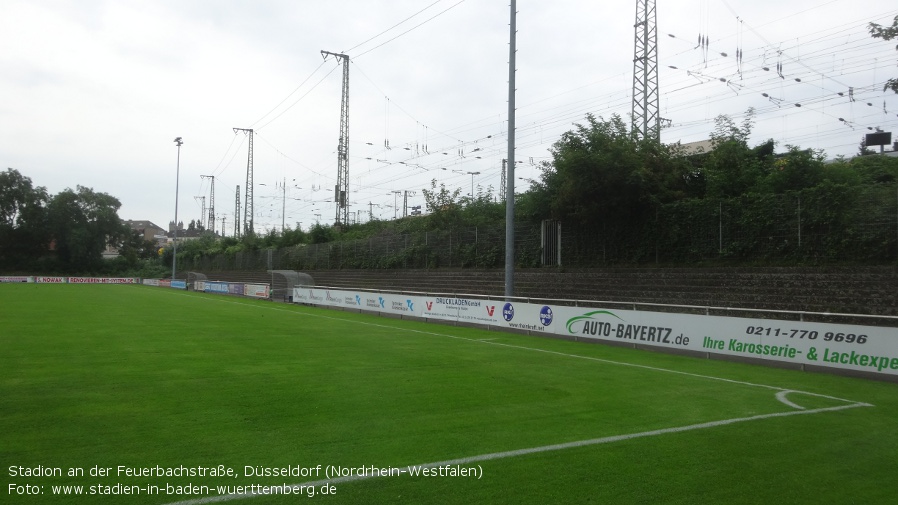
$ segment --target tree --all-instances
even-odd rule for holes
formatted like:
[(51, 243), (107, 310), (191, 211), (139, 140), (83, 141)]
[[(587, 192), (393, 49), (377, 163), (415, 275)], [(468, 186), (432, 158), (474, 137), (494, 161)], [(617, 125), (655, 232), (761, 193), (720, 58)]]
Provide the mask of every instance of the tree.
[(753, 124), (754, 110), (749, 109), (741, 126), (737, 126), (728, 116), (722, 115), (715, 118), (715, 128), (711, 135), (713, 147), (706, 160), (703, 169), (706, 179), (708, 196), (718, 198), (736, 197), (750, 192), (769, 171), (774, 145), (771, 140), (753, 149), (747, 145)]
[(849, 163), (852, 170), (859, 175), (860, 179), (863, 184), (891, 184), (898, 180), (898, 158), (886, 156), (866, 156), (852, 158)]
[(457, 188), (451, 192), (446, 188), (444, 183), (440, 184), (439, 189), (437, 189), (437, 182), (434, 178), (431, 182), (431, 189), (422, 189), (425, 201), (426, 207), (430, 215), (429, 219), (434, 228), (441, 229), (447, 229), (459, 223), (461, 218), (461, 204), (460, 199), (461, 189)]
[(67, 189), (56, 195), (49, 201), (48, 212), (51, 236), (55, 240), (58, 257), (64, 267), (72, 271), (96, 271), (101, 265), (103, 252), (107, 245), (116, 245), (128, 231), (119, 218), (117, 212), (121, 205), (118, 199), (107, 194), (95, 192), (90, 188), (77, 185), (77, 190)]
[(126, 265), (130, 267), (135, 267), (140, 260), (145, 260), (153, 258), (157, 255), (157, 250), (154, 241), (146, 240), (140, 232), (127, 228), (121, 236), (119, 241), (115, 245), (118, 250), (121, 257), (125, 259)]
[[(875, 23), (869, 23), (868, 30), (873, 38), (880, 38), (884, 40), (889, 41), (898, 37), (898, 15), (896, 15), (891, 26), (886, 26), (884, 27)], [(891, 89), (898, 94), (898, 78), (891, 78), (884, 85), (883, 90)], [(896, 45), (896, 50), (898, 50), (898, 45)]]
[(872, 155), (876, 153), (866, 146), (866, 136), (860, 140), (858, 156), (863, 156)]
[(787, 145), (787, 153), (777, 158), (773, 164), (773, 170), (768, 173), (763, 182), (767, 191), (774, 193), (780, 193), (814, 187), (824, 180), (824, 157), (821, 151), (815, 151), (808, 149), (801, 149), (795, 146)]
[(462, 197), (463, 206), (461, 210), (461, 218), (463, 222), (470, 226), (479, 226), (504, 222), (505, 216), (505, 202), (497, 202), (491, 186), (484, 189), (478, 185), (476, 195), (472, 197)]
[(0, 172), (0, 263), (11, 266), (15, 265), (24, 266), (45, 252), (48, 244), (47, 217), (46, 207), (49, 195), (44, 187), (34, 187), (30, 178), (24, 176), (16, 170), (11, 168), (4, 172)]
[(588, 114), (586, 125), (576, 124), (574, 130), (565, 133), (551, 148), (552, 163), (544, 165), (540, 181), (532, 186), (532, 191), (545, 193), (530, 199), (531, 204), (549, 203), (551, 217), (588, 226), (598, 221), (625, 223), (632, 221), (653, 208), (661, 191), (659, 186), (666, 177), (664, 173), (670, 166), (670, 151), (653, 142), (640, 142), (618, 115), (613, 115), (608, 121)]
[(329, 242), (333, 240), (335, 234), (333, 228), (328, 225), (321, 225), (320, 223), (316, 222), (309, 231), (309, 239), (312, 244), (316, 244)]

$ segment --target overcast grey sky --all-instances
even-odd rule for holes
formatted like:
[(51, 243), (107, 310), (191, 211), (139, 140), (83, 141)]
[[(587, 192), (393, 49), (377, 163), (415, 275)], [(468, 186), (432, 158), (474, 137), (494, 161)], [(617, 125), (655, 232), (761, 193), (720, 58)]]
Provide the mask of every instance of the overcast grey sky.
[[(233, 233), (236, 185), (245, 190), (248, 139), (231, 128), (254, 128), (255, 230), (280, 229), (284, 201), (287, 226), (333, 223), (342, 72), (334, 58), (322, 60), (321, 49), (350, 55), (349, 145), (349, 199), (353, 215), (363, 221), (402, 214), (402, 201), (393, 191), (411, 191), (408, 206), (424, 204), (421, 191), (434, 179), (467, 193), (499, 188), (501, 161), (507, 154), (508, 1), (478, 0), (305, 1), (0, 0), (0, 164), (16, 169), (53, 193), (81, 184), (120, 198), (123, 219), (147, 219), (165, 227), (174, 217), (177, 149), (172, 139), (181, 136), (179, 220), (201, 219), (199, 196), (209, 197), (209, 181), (199, 175), (215, 175), (216, 229), (224, 217), (228, 234)], [(883, 81), (898, 74), (896, 44), (870, 38), (865, 27), (871, 21), (888, 24), (898, 12), (894, 5), (834, 0), (658, 0), (657, 13), (662, 116), (672, 122), (662, 135), (663, 142), (689, 142), (707, 139), (717, 115), (726, 113), (739, 122), (749, 107), (758, 109), (752, 144), (773, 138), (782, 152), (787, 144), (824, 150), (828, 157), (854, 154), (863, 135), (876, 126), (898, 134), (898, 95), (882, 91)], [(552, 143), (589, 113), (605, 117), (630, 113), (636, 0), (518, 1), (517, 143), (518, 177), (535, 179)], [(709, 39), (707, 51), (697, 45), (700, 36)], [(275, 186), (286, 179), (286, 192)]]

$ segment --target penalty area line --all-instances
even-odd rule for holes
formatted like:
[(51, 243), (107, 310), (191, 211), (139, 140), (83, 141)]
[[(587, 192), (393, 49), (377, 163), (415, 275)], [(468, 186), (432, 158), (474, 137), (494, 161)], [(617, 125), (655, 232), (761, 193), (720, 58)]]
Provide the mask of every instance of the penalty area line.
[[(635, 439), (711, 428), (733, 424), (800, 415), (806, 415), (838, 411), (860, 407), (871, 407), (872, 405), (861, 403), (854, 403), (845, 405), (809, 410), (797, 410), (721, 420), (683, 426), (659, 429), (636, 433), (610, 436), (592, 439), (471, 456), (454, 459), (408, 466), (412, 468), (433, 468), (445, 466), (462, 465), (522, 456), (624, 441)], [(276, 495), (281, 493), (246, 493), (213, 496), (169, 503), (164, 505), (198, 505)], [(285, 485), (288, 487), (311, 486), (345, 483), (386, 477), (386, 475), (354, 475)], [(281, 484), (268, 486), (278, 488), (285, 486)]]

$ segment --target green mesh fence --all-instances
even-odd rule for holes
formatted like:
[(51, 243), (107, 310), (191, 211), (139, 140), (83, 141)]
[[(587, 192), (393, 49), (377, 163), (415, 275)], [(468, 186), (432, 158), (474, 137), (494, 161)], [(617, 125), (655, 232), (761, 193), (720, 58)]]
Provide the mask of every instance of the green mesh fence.
[[(561, 263), (566, 267), (584, 267), (623, 264), (645, 264), (686, 265), (714, 262), (741, 264), (802, 263), (845, 263), (880, 264), (898, 262), (898, 184), (855, 187), (830, 185), (778, 195), (751, 195), (725, 200), (688, 200), (658, 207), (652, 215), (623, 222), (598, 221), (587, 226), (573, 226), (562, 222)], [(498, 223), (494, 226), (473, 227), (408, 234), (388, 233), (366, 239), (304, 245), (277, 250), (242, 251), (235, 254), (178, 259), (182, 268), (199, 271), (268, 270), (459, 268), (502, 268), (505, 256), (505, 226)], [(540, 223), (519, 223), (515, 230), (515, 257), (518, 267), (538, 267), (541, 255)]]

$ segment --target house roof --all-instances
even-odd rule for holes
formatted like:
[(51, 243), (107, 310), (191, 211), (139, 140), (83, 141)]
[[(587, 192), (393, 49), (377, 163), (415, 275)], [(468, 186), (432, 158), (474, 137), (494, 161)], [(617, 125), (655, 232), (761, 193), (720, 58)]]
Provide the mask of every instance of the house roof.
[(714, 148), (713, 141), (709, 139), (699, 141), (682, 144), (680, 146), (684, 155), (691, 155), (711, 152)]
[(165, 229), (148, 220), (124, 220), (123, 222), (131, 228), (135, 230), (143, 229), (152, 228), (160, 230), (165, 231)]

